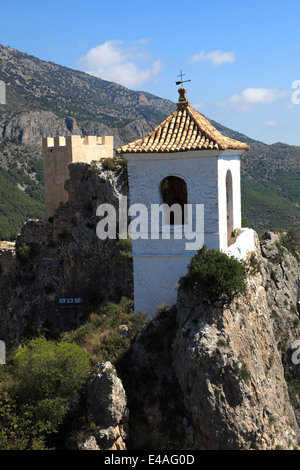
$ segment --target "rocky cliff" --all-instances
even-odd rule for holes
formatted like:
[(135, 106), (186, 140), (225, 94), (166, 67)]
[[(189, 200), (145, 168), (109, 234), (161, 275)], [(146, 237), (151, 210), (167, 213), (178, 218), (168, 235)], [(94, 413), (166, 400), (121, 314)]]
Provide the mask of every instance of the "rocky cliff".
[[(283, 233), (267, 232), (256, 244), (254, 257), (250, 258), (246, 292), (225, 306), (203, 304), (190, 292), (179, 289), (177, 304), (156, 316), (140, 334), (127, 355), (118, 376), (107, 363), (100, 365), (91, 378), (83, 412), (92, 415), (96, 428), (74, 447), (82, 449), (213, 449), (294, 449), (298, 447), (300, 418), (300, 378), (297, 345), (300, 338), (299, 313), (299, 257)], [(8, 344), (42, 333), (51, 338), (84, 324), (91, 312), (99, 313), (108, 301), (118, 302), (122, 296), (132, 298), (132, 262), (129, 245), (116, 240), (100, 241), (96, 235), (96, 207), (103, 202), (111, 202), (117, 209), (119, 195), (127, 195), (126, 173), (122, 165), (110, 170), (101, 163), (96, 165), (70, 164), (70, 179), (65, 183), (70, 202), (58, 207), (52, 221), (30, 220), (23, 226), (14, 246), (0, 246), (0, 337)], [(142, 136), (173, 111), (175, 104), (146, 93), (131, 91), (112, 83), (32, 57), (7, 47), (0, 46), (0, 78), (7, 84), (7, 105), (0, 110), (1, 147), (0, 151), (1, 187), (10, 188), (8, 182), (18, 188), (18, 203), (4, 214), (6, 219), (20, 207), (20, 194), (40, 201), (28, 178), (42, 188), (41, 153), (41, 136), (78, 134), (83, 135), (113, 135), (116, 147)], [(277, 144), (269, 147), (216, 124), (222, 132), (251, 143), (252, 149), (242, 161), (245, 212), (258, 227), (282, 224), (299, 227), (299, 194), (293, 190), (299, 186), (299, 148)], [(4, 191), (2, 199), (12, 199), (13, 189)], [(78, 304), (68, 303), (67, 299), (80, 299)]]
[(300, 382), (299, 365), (292, 364), (293, 342), (300, 337), (299, 314), (296, 307), (298, 296), (299, 261), (281, 245), (281, 234), (269, 233), (261, 243), (257, 240), (256, 249), (249, 260), (250, 270), (247, 279), (247, 291), (226, 305), (205, 305), (195, 298), (191, 292), (179, 290), (177, 304), (173, 308), (158, 315), (144, 331), (133, 347), (128, 378), (126, 384), (131, 415), (131, 445), (136, 449), (251, 450), (296, 449), (299, 441), (299, 403), (298, 394)]
[(115, 370), (110, 362), (99, 363), (97, 369), (93, 374), (89, 381), (86, 401), (86, 414), (91, 417), (95, 424), (95, 428), (91, 434), (76, 440), (72, 444), (68, 441), (66, 445), (68, 449), (85, 450), (126, 450), (126, 442), (128, 438), (128, 418), (127, 397), (121, 380), (117, 375)]
[[(0, 263), (2, 274), (0, 278), (0, 335), (7, 342), (18, 340), (25, 335), (34, 335), (40, 332), (51, 335), (78, 327), (88, 318), (91, 312), (97, 313), (109, 301), (118, 301), (123, 296), (132, 298), (132, 262), (129, 248), (121, 246), (118, 240), (100, 240), (95, 233), (98, 220), (96, 216), (96, 209), (101, 202), (110, 202), (118, 209), (119, 194), (127, 195), (126, 178), (121, 167), (114, 170), (108, 170), (100, 163), (94, 167), (79, 163), (70, 165), (70, 177), (65, 186), (69, 194), (69, 202), (57, 208), (55, 215), (50, 221), (38, 220), (30, 220), (25, 223), (13, 249), (0, 251)], [(67, 299), (80, 299), (80, 303), (67, 303)], [(65, 299), (65, 303), (60, 303), (60, 299)]]

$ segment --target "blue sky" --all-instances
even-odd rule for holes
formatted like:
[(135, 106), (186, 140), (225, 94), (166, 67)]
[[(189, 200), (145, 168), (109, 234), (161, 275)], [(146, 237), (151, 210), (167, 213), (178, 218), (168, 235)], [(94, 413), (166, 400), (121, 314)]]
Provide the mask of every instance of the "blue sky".
[(31, 0), (0, 0), (0, 43), (42, 59), (87, 72), (108, 80), (114, 81), (134, 90), (143, 90), (176, 102), (178, 95), (175, 82), (181, 69), (191, 81), (185, 84), (189, 101), (194, 107), (207, 116), (226, 126), (266, 143), (282, 142), (300, 146), (300, 83), (295, 82), (300, 79), (300, 0), (223, 1), (181, 0), (124, 1), (66, 0), (41, 1)]

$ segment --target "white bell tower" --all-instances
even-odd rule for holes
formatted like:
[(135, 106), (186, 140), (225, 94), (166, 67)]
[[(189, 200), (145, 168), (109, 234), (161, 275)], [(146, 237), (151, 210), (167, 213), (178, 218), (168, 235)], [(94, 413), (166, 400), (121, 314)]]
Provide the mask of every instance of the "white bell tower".
[[(249, 145), (224, 136), (202, 115), (191, 107), (186, 97), (186, 88), (180, 87), (179, 98), (175, 111), (146, 136), (118, 149), (117, 153), (124, 156), (128, 163), (128, 176), (130, 205), (141, 204), (147, 208), (148, 222), (144, 231), (139, 238), (132, 240), (134, 268), (134, 289), (135, 311), (147, 312), (152, 317), (155, 313), (156, 307), (164, 304), (170, 306), (176, 302), (177, 291), (176, 286), (180, 277), (185, 274), (191, 258), (204, 243), (208, 249), (213, 248), (224, 251), (235, 241), (234, 235), (241, 225), (240, 155), (249, 149)], [(167, 209), (176, 203), (181, 208), (190, 207), (190, 212), (184, 210), (181, 218), (170, 217)], [(161, 209), (160, 221), (157, 231), (153, 230), (153, 214), (159, 205)], [(195, 240), (191, 240), (191, 234), (195, 234)], [(178, 236), (179, 231), (183, 236)]]

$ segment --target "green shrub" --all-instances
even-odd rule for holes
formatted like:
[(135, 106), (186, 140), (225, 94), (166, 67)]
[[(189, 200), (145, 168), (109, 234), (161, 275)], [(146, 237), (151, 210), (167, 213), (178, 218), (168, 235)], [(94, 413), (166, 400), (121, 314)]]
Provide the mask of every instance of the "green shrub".
[(64, 440), (70, 430), (70, 422), (78, 418), (71, 413), (70, 404), (79, 390), (83, 388), (92, 368), (97, 362), (110, 360), (119, 373), (123, 370), (126, 374), (127, 359), (126, 354), (129, 350), (131, 343), (144, 325), (149, 321), (149, 317), (141, 312), (135, 314), (133, 310), (133, 300), (122, 298), (119, 304), (108, 303), (100, 315), (92, 314), (88, 322), (77, 330), (64, 333), (58, 342), (48, 341), (42, 337), (30, 340), (20, 349), (16, 353), (12, 353), (6, 368), (0, 366), (0, 450), (39, 450), (58, 449), (63, 446)]
[(248, 384), (249, 384), (251, 379), (251, 375), (249, 370), (246, 364), (246, 363), (243, 362), (238, 372), (238, 376), (239, 380), (243, 381)]
[(261, 262), (257, 260), (257, 259), (254, 253), (251, 253), (250, 257), (249, 262), (250, 267), (249, 268), (250, 273), (254, 274), (259, 273), (261, 273)]
[(24, 417), (20, 415), (20, 411), (13, 397), (10, 397), (9, 394), (1, 392), (0, 397), (0, 450), (15, 450), (34, 449), (45, 450), (44, 440), (32, 436), (33, 433), (28, 432), (28, 428), (30, 427), (30, 421), (29, 417)]
[(222, 364), (222, 355), (220, 351), (218, 350), (220, 349), (216, 349), (212, 352), (211, 356), (211, 359), (213, 363), (218, 364)]
[(117, 246), (119, 250), (119, 254), (115, 257), (116, 262), (120, 264), (122, 264), (126, 263), (130, 260), (132, 259), (132, 241), (130, 237), (126, 238), (128, 239), (120, 239), (116, 242), (116, 246)]
[(118, 242), (117, 240), (116, 244), (121, 252), (128, 253), (130, 253), (131, 255), (132, 249), (132, 241), (130, 237), (129, 237), (125, 239), (118, 239)]
[(300, 391), (300, 381), (297, 379), (293, 379), (289, 381), (287, 381), (287, 384), (289, 392), (293, 395), (298, 396)]
[(286, 232), (281, 235), (281, 242), (284, 247), (298, 260), (296, 261), (300, 261), (300, 248), (298, 236), (295, 230), (296, 229), (291, 228)]
[(90, 363), (89, 358), (75, 343), (68, 343), (63, 341), (56, 344), (43, 338), (35, 338), (29, 342), (16, 353), (14, 360), (14, 367), (16, 376), (20, 378), (18, 389), (18, 394), (27, 402), (35, 402), (39, 400), (61, 398), (66, 399), (70, 399), (74, 394), (83, 384), (87, 378), (90, 368)]
[(25, 263), (29, 261), (32, 255), (33, 251), (33, 250), (31, 246), (24, 243), (20, 245), (20, 246), (17, 250), (17, 254), (20, 260)]
[(51, 448), (56, 438), (63, 429), (70, 412), (68, 404), (87, 379), (91, 368), (89, 357), (75, 344), (63, 342), (55, 343), (42, 338), (38, 338), (30, 341), (16, 353), (7, 367), (0, 375), (0, 450), (43, 450)]
[[(123, 355), (127, 352), (130, 347), (131, 343), (142, 328), (149, 320), (148, 316), (141, 312), (135, 314), (133, 309), (134, 305), (133, 300), (123, 297), (119, 304), (109, 302), (100, 314), (91, 314), (89, 321), (87, 323), (76, 330), (62, 334), (62, 336), (65, 340), (74, 342), (84, 350), (90, 354), (93, 364), (100, 362), (110, 361), (115, 367)], [(127, 328), (125, 334), (120, 328), (121, 324)]]
[(179, 280), (179, 285), (181, 289), (192, 291), (203, 300), (211, 302), (219, 300), (230, 301), (236, 295), (242, 292), (245, 288), (246, 267), (244, 263), (217, 250), (213, 249), (208, 250), (205, 244), (193, 257), (188, 267), (188, 273)]
[(111, 158), (107, 158), (102, 160), (104, 169), (109, 170), (114, 170), (112, 171), (118, 170), (124, 167), (126, 167), (127, 163), (125, 159), (121, 157), (113, 157)]
[(104, 165), (104, 168), (110, 170), (116, 170), (118, 168), (117, 159), (115, 158), (107, 158), (103, 161)]

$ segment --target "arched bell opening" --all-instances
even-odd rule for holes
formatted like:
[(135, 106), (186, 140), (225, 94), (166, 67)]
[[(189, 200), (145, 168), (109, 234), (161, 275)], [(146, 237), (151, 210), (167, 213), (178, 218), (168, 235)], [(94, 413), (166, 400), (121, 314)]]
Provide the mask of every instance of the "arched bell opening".
[(182, 225), (187, 223), (187, 214), (185, 214), (185, 205), (187, 205), (188, 197), (187, 190), (187, 186), (185, 182), (182, 178), (175, 176), (168, 176), (161, 181), (160, 187), (161, 199), (162, 203), (167, 205), (170, 210), (166, 211), (163, 215), (163, 223), (173, 225)]

